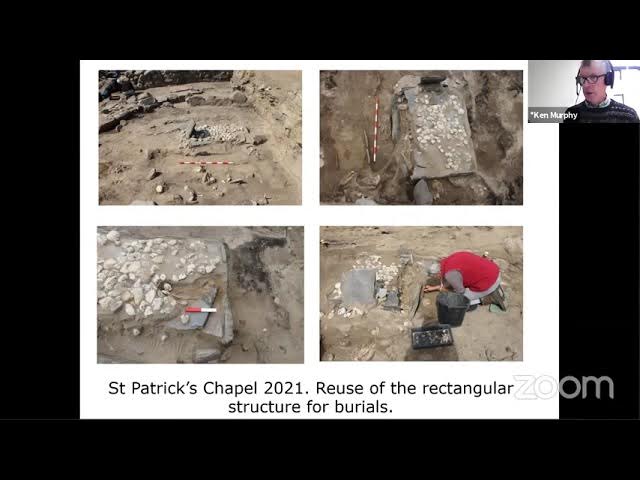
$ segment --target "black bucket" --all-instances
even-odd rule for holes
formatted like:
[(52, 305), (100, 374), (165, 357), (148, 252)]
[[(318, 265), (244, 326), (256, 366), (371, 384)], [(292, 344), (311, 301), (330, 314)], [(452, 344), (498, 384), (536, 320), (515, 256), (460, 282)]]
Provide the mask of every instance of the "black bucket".
[(447, 324), (451, 326), (460, 326), (462, 323), (466, 312), (469, 306), (470, 300), (463, 295), (450, 292), (440, 292), (436, 298), (438, 321), (442, 324)]

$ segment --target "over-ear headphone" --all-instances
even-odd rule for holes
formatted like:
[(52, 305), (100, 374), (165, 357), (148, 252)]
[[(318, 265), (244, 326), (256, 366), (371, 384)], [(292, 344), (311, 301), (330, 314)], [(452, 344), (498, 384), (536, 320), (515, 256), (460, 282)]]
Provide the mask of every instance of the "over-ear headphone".
[(605, 81), (605, 85), (611, 86), (612, 88), (614, 84), (615, 74), (614, 68), (610, 60), (606, 61), (608, 68), (608, 70), (604, 79)]

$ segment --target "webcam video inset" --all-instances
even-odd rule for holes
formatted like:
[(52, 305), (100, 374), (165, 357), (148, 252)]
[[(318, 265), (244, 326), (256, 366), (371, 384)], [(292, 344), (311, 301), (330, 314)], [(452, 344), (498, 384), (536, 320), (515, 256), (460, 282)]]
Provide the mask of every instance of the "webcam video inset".
[(640, 105), (640, 60), (531, 60), (529, 64), (529, 110), (528, 119), (529, 123), (638, 123), (639, 119), (636, 112)]

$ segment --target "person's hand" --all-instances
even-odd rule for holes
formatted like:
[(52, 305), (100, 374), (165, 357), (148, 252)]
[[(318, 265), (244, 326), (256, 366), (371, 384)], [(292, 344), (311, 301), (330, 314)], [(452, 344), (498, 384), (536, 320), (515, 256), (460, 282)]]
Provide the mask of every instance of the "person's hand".
[(438, 290), (440, 290), (440, 286), (425, 286), (423, 292), (427, 293), (432, 292)]

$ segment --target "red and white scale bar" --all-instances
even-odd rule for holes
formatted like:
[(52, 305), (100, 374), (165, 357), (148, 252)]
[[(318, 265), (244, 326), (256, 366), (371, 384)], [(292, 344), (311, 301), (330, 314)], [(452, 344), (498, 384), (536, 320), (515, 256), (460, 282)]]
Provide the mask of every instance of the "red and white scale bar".
[(204, 313), (208, 312), (213, 313), (217, 312), (217, 309), (215, 308), (194, 307), (187, 307), (185, 311), (188, 313)]
[(377, 151), (377, 147), (378, 125), (378, 120), (379, 104), (379, 100), (377, 96), (375, 98), (375, 109), (374, 130), (373, 153), (373, 163), (377, 162), (376, 161)]
[(234, 163), (235, 162), (225, 161), (202, 161), (198, 162), (194, 161), (180, 161), (182, 162), (178, 162), (178, 164), (185, 165), (233, 165)]

